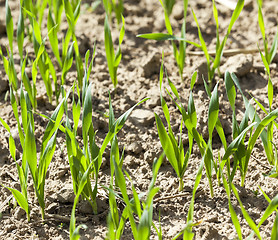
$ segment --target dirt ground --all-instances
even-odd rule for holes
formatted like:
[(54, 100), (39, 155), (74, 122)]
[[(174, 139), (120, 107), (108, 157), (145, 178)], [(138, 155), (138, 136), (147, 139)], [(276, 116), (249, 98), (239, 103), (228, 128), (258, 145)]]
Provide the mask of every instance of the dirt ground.
[[(102, 112), (108, 112), (108, 90), (112, 91), (112, 103), (117, 117), (143, 98), (150, 97), (148, 101), (139, 106), (131, 115), (125, 126), (118, 134), (120, 149), (125, 148), (124, 168), (128, 171), (138, 192), (147, 191), (152, 175), (151, 168), (154, 158), (159, 156), (162, 151), (156, 128), (154, 112), (163, 118), (159, 95), (159, 82), (158, 77), (162, 51), (165, 51), (165, 64), (168, 73), (178, 90), (186, 107), (188, 100), (191, 76), (198, 68), (200, 76), (204, 71), (205, 56), (192, 53), (199, 50), (192, 46), (188, 45), (183, 81), (181, 81), (172, 51), (170, 42), (164, 41), (159, 42), (137, 38), (137, 33), (166, 32), (163, 10), (158, 0), (124, 0), (124, 15), (126, 23), (126, 33), (122, 47), (123, 57), (118, 69), (118, 86), (115, 92), (109, 76), (104, 47), (104, 26), (105, 12), (101, 5), (94, 12), (90, 7), (92, 1), (83, 0), (81, 14), (76, 27), (76, 33), (82, 56), (96, 43), (96, 56), (91, 76), (93, 105), (93, 123), (97, 132), (97, 143), (101, 144), (108, 130), (108, 119), (104, 118)], [(2, 215), (0, 222), (0, 239), (69, 239), (69, 221), (74, 197), (66, 150), (64, 135), (59, 132), (55, 156), (50, 165), (47, 177), (45, 193), (46, 199), (46, 221), (41, 221), (39, 207), (33, 193), (30, 197), (31, 209), (31, 222), (27, 222), (25, 212), (15, 205), (11, 193), (0, 185), (0, 211)], [(245, 6), (233, 28), (225, 49), (251, 49), (250, 53), (244, 53), (223, 57), (220, 70), (222, 74), (227, 70), (233, 71), (237, 74), (242, 88), (249, 99), (249, 92), (254, 96), (266, 107), (268, 106), (267, 93), (267, 78), (257, 48), (257, 44), (262, 47), (262, 39), (257, 21), (257, 6), (254, 0)], [(186, 220), (197, 170), (202, 160), (196, 144), (184, 177), (184, 191), (178, 192), (178, 180), (173, 169), (167, 160), (164, 161), (158, 175), (156, 185), (161, 188), (154, 200), (154, 223), (159, 227), (159, 212), (161, 216), (161, 225), (164, 239), (171, 239), (186, 226)], [(227, 197), (224, 187), (218, 185), (215, 175), (213, 183), (215, 197), (211, 198), (205, 170), (196, 195), (194, 211), (194, 222), (203, 221), (200, 225), (193, 228), (195, 239), (235, 239), (237, 235), (230, 216)], [(244, 187), (240, 187), (240, 176), (238, 171), (234, 181), (244, 206), (253, 220), (258, 223), (268, 204), (258, 187), (260, 186), (271, 199), (278, 193), (277, 180), (263, 175), (272, 169), (268, 162), (263, 149), (262, 143), (258, 141), (252, 154)], [(99, 215), (94, 215), (86, 202), (82, 202), (77, 206), (77, 224), (84, 223), (88, 228), (81, 231), (81, 239), (104, 239), (107, 231), (108, 196), (104, 189), (99, 188)], [(209, 50), (215, 50), (215, 26), (211, 0), (189, 1), (189, 8), (187, 20), (187, 39), (198, 42), (197, 28), (190, 9), (194, 9)], [(20, 187), (15, 164), (9, 154), (6, 129), (0, 125), (0, 183), (7, 186)], [(209, 99), (200, 78), (193, 90), (198, 119), (198, 129), (204, 137), (208, 138), (207, 118)], [(0, 115), (10, 126), (15, 138), (18, 132), (7, 92), (8, 82), (1, 59), (0, 70)], [(219, 81), (220, 116), (228, 141), (232, 140), (231, 133), (232, 111), (228, 103), (223, 77), (216, 75), (215, 81)], [(264, 1), (263, 9), (266, 30), (271, 42), (277, 30), (278, 18), (278, 0)], [(48, 102), (42, 79), (38, 79), (38, 111), (49, 116), (56, 107)], [(219, 13), (220, 35), (223, 39), (233, 11), (217, 2)], [(183, 18), (182, 1), (178, 0), (170, 19), (175, 34), (179, 36)], [(278, 55), (271, 65), (271, 73), (274, 89), (273, 109), (278, 108)], [(165, 97), (171, 113), (171, 120), (174, 132), (178, 134), (181, 115), (165, 91)], [(106, 150), (100, 172), (100, 183), (109, 186), (110, 177), (109, 158), (109, 149)], [(236, 198), (231, 199), (240, 222), (244, 239), (250, 234), (251, 230), (244, 218)], [(274, 221), (274, 213), (260, 228), (262, 239), (269, 239)], [(39, 145), (47, 122), (37, 114), (35, 118), (36, 135)], [(238, 121), (243, 115), (245, 107), (239, 93), (236, 102)], [(15, 23), (17, 23), (19, 11), (18, 1), (9, 1)], [(77, 75), (74, 66), (68, 74), (66, 84), (69, 89)], [(25, 50), (30, 56), (34, 56), (32, 44), (25, 38)], [(0, 5), (2, 28), (5, 20), (5, 1), (1, 0)], [(6, 33), (2, 29), (0, 41), (2, 47), (8, 45)], [(215, 154), (221, 147), (220, 141), (216, 135), (213, 140)], [(20, 59), (15, 47), (16, 70), (20, 77)], [(122, 239), (132, 239), (131, 230), (126, 226)], [(60, 41), (68, 28), (65, 20), (61, 27), (59, 38)], [(112, 36), (118, 36), (116, 21), (113, 25)], [(184, 130), (183, 141), (186, 147), (188, 140)], [(151, 239), (158, 239), (154, 230)], [(17, 155), (20, 160), (21, 150), (17, 149)], [(45, 26), (42, 36), (48, 34)], [(276, 131), (274, 140), (277, 144)]]

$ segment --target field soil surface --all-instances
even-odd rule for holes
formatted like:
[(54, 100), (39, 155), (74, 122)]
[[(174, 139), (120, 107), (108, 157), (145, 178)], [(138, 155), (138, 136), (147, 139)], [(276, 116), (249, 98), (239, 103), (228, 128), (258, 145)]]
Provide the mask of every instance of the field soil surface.
[[(160, 156), (162, 150), (156, 127), (154, 111), (164, 120), (160, 99), (159, 82), (159, 74), (162, 52), (165, 52), (165, 67), (170, 78), (176, 86), (185, 107), (188, 102), (191, 76), (196, 69), (200, 73), (193, 91), (198, 120), (198, 130), (202, 133), (204, 138), (208, 138), (207, 120), (209, 100), (205, 90), (201, 75), (206, 79), (206, 67), (205, 56), (196, 54), (199, 50), (188, 44), (184, 73), (181, 81), (172, 51), (171, 42), (146, 40), (136, 37), (139, 33), (166, 32), (163, 10), (158, 0), (124, 0), (124, 14), (126, 25), (126, 32), (122, 46), (123, 57), (118, 69), (118, 86), (114, 90), (108, 71), (104, 46), (104, 26), (105, 12), (101, 4), (96, 10), (92, 11), (91, 2), (83, 0), (81, 8), (81, 14), (76, 27), (76, 34), (82, 56), (96, 44), (96, 55), (92, 72), (89, 80), (92, 84), (93, 114), (93, 123), (97, 133), (97, 142), (100, 146), (108, 130), (108, 119), (103, 115), (109, 111), (109, 90), (111, 94), (112, 102), (116, 118), (146, 96), (151, 98), (135, 109), (118, 135), (120, 150), (125, 149), (123, 167), (130, 175), (138, 193), (147, 191), (152, 175), (152, 164), (154, 159)], [(59, 132), (55, 154), (48, 171), (45, 190), (46, 212), (46, 220), (42, 222), (38, 203), (30, 184), (31, 220), (28, 224), (24, 211), (14, 203), (11, 192), (0, 185), (0, 239), (69, 239), (69, 222), (74, 196), (66, 149), (64, 134)], [(235, 72), (246, 97), (250, 99), (250, 94), (256, 97), (259, 102), (268, 107), (267, 85), (268, 81), (257, 48), (257, 43), (263, 50), (262, 39), (257, 20), (257, 6), (255, 0), (247, 2), (233, 28), (224, 50), (236, 50), (232, 56), (224, 54), (220, 68), (221, 76), (217, 74), (212, 84), (219, 82), (220, 119), (225, 131), (228, 143), (232, 142), (232, 111), (228, 102), (223, 76), (226, 69)], [(154, 199), (154, 224), (159, 227), (159, 214), (164, 239), (171, 239), (185, 227), (194, 184), (201, 157), (196, 143), (184, 177), (184, 190), (179, 193), (177, 176), (166, 158), (162, 164), (156, 183), (160, 190)], [(219, 186), (215, 174), (213, 176), (214, 198), (210, 196), (209, 184), (204, 169), (202, 178), (196, 194), (194, 210), (194, 222), (202, 222), (193, 228), (195, 239), (235, 239), (237, 235), (230, 216), (227, 195), (223, 186)], [(268, 162), (260, 139), (256, 144), (251, 156), (244, 188), (240, 186), (240, 174), (237, 172), (234, 182), (244, 207), (254, 221), (258, 223), (268, 204), (259, 188), (260, 186), (271, 199), (278, 193), (277, 179), (266, 177), (272, 168)], [(107, 218), (109, 210), (108, 192), (100, 186), (98, 196), (98, 214), (94, 215), (88, 203), (82, 201), (78, 204), (76, 212), (77, 224), (84, 224), (89, 228), (80, 231), (82, 239), (105, 239), (107, 231)], [(197, 17), (209, 50), (214, 52), (216, 41), (215, 23), (212, 10), (212, 0), (189, 1), (189, 10), (187, 16), (187, 40), (199, 42), (197, 29), (191, 10), (193, 9)], [(1, 124), (0, 129), (0, 184), (20, 189), (16, 166), (9, 154), (8, 141), (8, 133)], [(17, 127), (10, 102), (8, 79), (1, 59), (0, 68), (0, 116), (10, 125), (13, 136), (17, 141), (17, 158), (20, 162), (22, 155), (18, 137)], [(271, 43), (277, 29), (278, 1), (264, 1), (263, 9), (267, 34)], [(50, 116), (55, 108), (55, 102), (49, 103), (43, 82), (38, 73), (37, 88), (38, 112)], [(169, 107), (174, 132), (178, 137), (181, 115), (165, 90), (168, 86), (164, 77), (163, 94)], [(222, 4), (217, 3), (219, 16), (220, 38), (224, 37), (233, 11)], [(183, 3), (179, 0), (174, 7), (170, 20), (175, 35), (179, 35), (183, 19)], [(110, 177), (109, 146), (104, 154), (100, 174), (100, 184), (109, 187)], [(274, 90), (273, 110), (278, 107), (278, 55), (270, 66)], [(239, 219), (244, 239), (252, 232), (244, 218), (236, 198), (232, 196), (232, 203)], [(35, 115), (35, 130), (38, 152), (47, 121), (39, 115)], [(5, 28), (5, 1), (1, 0), (0, 5), (1, 16), (0, 43), (3, 50), (8, 44)], [(273, 213), (260, 228), (262, 239), (269, 239), (275, 217)], [(243, 100), (238, 91), (236, 103), (238, 121), (242, 119), (245, 110)], [(66, 89), (70, 89), (77, 75), (74, 65), (66, 77)], [(219, 151), (223, 155), (222, 145), (218, 136), (214, 133), (213, 150), (216, 158)], [(15, 24), (19, 14), (19, 1), (9, 1)], [(31, 60), (35, 57), (32, 44), (26, 37), (24, 48)], [(68, 26), (64, 16), (59, 35), (60, 45)], [(116, 45), (119, 32), (116, 21), (112, 21), (112, 35)], [(14, 46), (16, 69), (20, 80), (20, 58)], [(128, 223), (121, 239), (132, 239), (132, 234)], [(182, 137), (185, 148), (189, 145), (185, 128)], [(46, 21), (43, 21), (42, 35), (47, 36)], [(152, 229), (151, 239), (157, 239), (156, 232)], [(46, 40), (48, 50), (51, 56), (50, 44)], [(277, 144), (276, 129), (273, 141)], [(123, 209), (123, 204), (119, 199), (119, 208)], [(31, 65), (26, 67), (31, 73)], [(261, 117), (266, 115), (259, 111)], [(82, 132), (80, 124), (80, 141)], [(236, 49), (250, 50), (249, 52)], [(54, 64), (56, 58), (52, 56)]]

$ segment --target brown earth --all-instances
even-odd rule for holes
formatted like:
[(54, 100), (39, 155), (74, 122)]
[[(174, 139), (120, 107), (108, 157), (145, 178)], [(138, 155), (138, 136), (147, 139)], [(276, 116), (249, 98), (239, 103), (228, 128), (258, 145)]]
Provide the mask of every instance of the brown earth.
[[(137, 38), (136, 34), (154, 32), (166, 32), (163, 11), (158, 0), (126, 0), (124, 13), (126, 24), (126, 33), (122, 47), (123, 57), (118, 70), (119, 85), (114, 92), (107, 68), (105, 55), (103, 26), (105, 16), (102, 5), (92, 12), (90, 6), (92, 1), (83, 1), (81, 14), (77, 23), (76, 32), (82, 55), (96, 43), (96, 56), (91, 76), (93, 105), (93, 125), (98, 130), (97, 140), (100, 145), (108, 131), (108, 121), (100, 112), (108, 112), (108, 90), (112, 91), (112, 103), (117, 117), (137, 102), (146, 97), (151, 98), (135, 110), (118, 135), (120, 148), (125, 148), (124, 168), (128, 171), (138, 192), (143, 192), (147, 190), (152, 176), (151, 167), (154, 158), (159, 156), (162, 151), (157, 132), (154, 117), (154, 111), (162, 118), (163, 114), (160, 102), (158, 76), (162, 51), (166, 52), (165, 63), (169, 76), (176, 86), (186, 106), (188, 100), (191, 74), (197, 69), (203, 74), (205, 56), (194, 56), (190, 51), (199, 51), (194, 47), (188, 45), (186, 63), (182, 82), (179, 76), (170, 43), (166, 41), (159, 42)], [(47, 218), (44, 222), (40, 220), (39, 207), (33, 193), (30, 197), (31, 209), (31, 223), (27, 222), (24, 211), (15, 205), (11, 193), (1, 186), (0, 199), (0, 211), (2, 215), (0, 222), (0, 239), (67, 239), (69, 235), (69, 221), (74, 197), (64, 138), (62, 132), (58, 137), (56, 153), (49, 168), (45, 188)], [(154, 224), (159, 227), (159, 211), (161, 215), (163, 239), (171, 239), (186, 226), (186, 220), (197, 170), (202, 158), (196, 144), (184, 177), (185, 186), (183, 192), (178, 192), (178, 181), (175, 173), (170, 164), (165, 160), (159, 172), (156, 184), (161, 188), (154, 201)], [(194, 222), (203, 221), (200, 225), (193, 228), (196, 239), (234, 239), (237, 235), (230, 216), (227, 196), (223, 187), (218, 185), (215, 176), (213, 181), (215, 197), (211, 199), (207, 177), (203, 170), (203, 176), (196, 195), (194, 213)], [(257, 142), (251, 158), (244, 188), (240, 186), (240, 176), (238, 171), (234, 182), (244, 206), (253, 220), (258, 223), (268, 204), (258, 187), (260, 186), (271, 199), (278, 193), (277, 180), (263, 175), (272, 169), (266, 158), (261, 142)], [(258, 51), (227, 57), (223, 56), (221, 67), (222, 74), (228, 69), (239, 75), (240, 84), (246, 95), (251, 92), (264, 106), (268, 107), (267, 92), (267, 79)], [(262, 40), (257, 21), (257, 11), (256, 0), (245, 6), (230, 35), (225, 50), (242, 48), (247, 49), (256, 49), (258, 44), (262, 47)], [(78, 205), (76, 214), (78, 219), (77, 224), (84, 223), (88, 228), (81, 231), (81, 239), (104, 239), (106, 235), (106, 220), (108, 213), (108, 194), (100, 187), (99, 194), (99, 215), (94, 215), (86, 203), (82, 202)], [(215, 24), (212, 11), (212, 2), (203, 0), (189, 1), (189, 9), (194, 9), (209, 50), (215, 50)], [(9, 154), (6, 131), (1, 124), (0, 129), (0, 184), (19, 188), (19, 183), (15, 164)], [(209, 99), (205, 91), (202, 81), (199, 80), (193, 90), (198, 119), (198, 128), (204, 137), (208, 137), (207, 128), (207, 116)], [(0, 69), (1, 79), (0, 116), (8, 123), (16, 137), (16, 123), (7, 93), (8, 89), (8, 80), (1, 61)], [(219, 82), (220, 116), (228, 141), (231, 142), (231, 117), (232, 111), (227, 100), (223, 76), (216, 76), (215, 80)], [(266, 30), (271, 42), (277, 29), (278, 1), (264, 1), (263, 8)], [(38, 79), (38, 111), (47, 115), (56, 107), (48, 102), (42, 80)], [(223, 5), (217, 4), (219, 12), (220, 36), (223, 37), (228, 26), (232, 11)], [(182, 10), (182, 0), (177, 2), (170, 20), (176, 35), (180, 34), (183, 14)], [(271, 74), (274, 87), (273, 109), (278, 108), (278, 59), (277, 54), (271, 66)], [(164, 95), (170, 110), (173, 129), (178, 135), (181, 116), (165, 91)], [(109, 186), (110, 177), (109, 158), (109, 149), (104, 155), (103, 163), (100, 172), (100, 183)], [(250, 234), (251, 230), (242, 214), (237, 200), (233, 197), (232, 202), (240, 222), (244, 239)], [(197, 27), (189, 10), (187, 21), (187, 39), (198, 42)], [(260, 228), (262, 239), (269, 239), (274, 220), (274, 213)], [(36, 137), (40, 143), (47, 121), (36, 114)], [(244, 111), (243, 99), (238, 95), (236, 105), (238, 113), (238, 121), (242, 118)], [(18, 18), (18, 1), (9, 1), (15, 24)], [(71, 86), (77, 74), (73, 67), (67, 77), (67, 88)], [(1, 31), (0, 45), (5, 46), (9, 43), (5, 31)], [(121, 239), (132, 239), (131, 231), (127, 226)], [(33, 56), (32, 44), (25, 39), (25, 50)], [(215, 135), (214, 140), (215, 154), (221, 147), (220, 140)], [(0, 1), (1, 19), (4, 19), (5, 11), (4, 1)], [(61, 27), (60, 41), (68, 25), (65, 20)], [(16, 71), (20, 73), (19, 56), (15, 53)], [(113, 23), (112, 36), (118, 36), (117, 24)], [(183, 136), (185, 147), (188, 142), (185, 131)], [(158, 239), (154, 230), (151, 239)], [(48, 34), (45, 26), (42, 35)], [(20, 160), (21, 153), (20, 148), (17, 154)], [(273, 141), (277, 142), (277, 132)]]

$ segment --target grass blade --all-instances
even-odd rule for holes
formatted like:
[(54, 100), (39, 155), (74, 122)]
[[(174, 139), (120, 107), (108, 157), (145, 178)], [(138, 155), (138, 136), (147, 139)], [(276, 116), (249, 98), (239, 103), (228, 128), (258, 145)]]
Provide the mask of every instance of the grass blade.
[(53, 52), (57, 60), (60, 67), (60, 68), (62, 67), (62, 63), (59, 52), (58, 44), (57, 29), (58, 25), (56, 24), (55, 26), (54, 20), (53, 20), (51, 11), (49, 8), (49, 11), (47, 21), (47, 26), (49, 39), (52, 49)]
[(4, 187), (11, 191), (16, 200), (22, 209), (26, 212), (27, 216), (28, 222), (30, 221), (30, 211), (29, 207), (28, 202), (22, 193), (15, 189), (8, 187)]
[(276, 195), (270, 203), (264, 213), (258, 225), (259, 228), (263, 223), (269, 216), (270, 215), (276, 210), (277, 212), (278, 202), (278, 195)]
[(18, 49), (21, 60), (22, 63), (23, 60), (23, 50), (24, 34), (24, 20), (23, 15), (22, 8), (20, 8), (19, 17), (17, 27), (17, 37)]
[(244, 0), (238, 0), (237, 3), (236, 7), (234, 11), (231, 19), (229, 25), (227, 32), (227, 35), (229, 35), (231, 31), (232, 27), (239, 16), (239, 15), (241, 12), (244, 6)]
[(259, 229), (258, 228), (247, 212), (244, 208), (244, 207), (240, 199), (237, 191), (234, 185), (231, 182), (231, 187), (239, 203), (242, 213), (248, 224), (251, 228), (256, 234), (257, 236), (260, 240), (262, 239), (260, 235)]
[(161, 40), (165, 41), (166, 40), (171, 40), (186, 41), (186, 39), (184, 38), (175, 36), (171, 34), (159, 33), (148, 33), (144, 34), (140, 34), (136, 36), (138, 37), (152, 40), (162, 41)]
[(6, 30), (9, 42), (9, 43), (11, 54), (13, 54), (13, 19), (11, 14), (11, 10), (8, 3), (8, 0), (6, 0), (5, 6), (6, 12), (5, 10), (6, 14)]

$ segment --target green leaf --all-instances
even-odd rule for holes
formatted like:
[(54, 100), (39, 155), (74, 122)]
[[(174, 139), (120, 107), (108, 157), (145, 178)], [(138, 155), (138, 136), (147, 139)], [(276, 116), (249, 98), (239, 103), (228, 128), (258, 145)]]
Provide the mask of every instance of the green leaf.
[(62, 63), (59, 52), (58, 40), (57, 33), (57, 29), (58, 25), (56, 23), (56, 26), (52, 17), (52, 14), (49, 8), (49, 11), (47, 21), (47, 26), (49, 39), (51, 46), (53, 52), (57, 60), (60, 67), (62, 67)]
[(64, 85), (65, 83), (66, 74), (67, 74), (72, 65), (73, 61), (73, 49), (74, 41), (69, 48), (67, 52), (65, 60), (63, 65), (62, 74), (62, 79), (61, 84)]
[[(38, 166), (39, 171), (38, 178), (38, 185), (42, 184), (44, 190), (45, 179), (47, 171), (48, 168), (53, 156), (53, 155), (55, 151), (56, 145), (57, 129), (56, 131), (50, 139), (47, 144), (45, 148), (41, 158), (39, 162), (39, 168)], [(42, 192), (40, 192), (41, 195), (45, 194)], [(40, 185), (39, 188), (40, 190)]]
[(236, 151), (237, 151), (237, 149), (243, 138), (248, 130), (252, 128), (252, 127), (256, 125), (256, 122), (254, 122), (243, 130), (238, 137), (233, 140), (231, 144), (227, 148), (222, 160), (223, 160), (223, 161), (228, 159), (231, 155), (232, 154)]
[(91, 169), (93, 162), (91, 162), (84, 174), (83, 174), (81, 179), (79, 185), (78, 191), (75, 197), (74, 202), (72, 209), (71, 217), (70, 222), (70, 239), (78, 239), (78, 231), (75, 231), (76, 229), (75, 223), (76, 225), (75, 211), (77, 204), (79, 200), (79, 198), (86, 184), (87, 184), (88, 177), (89, 173), (90, 175)]
[(34, 131), (31, 123), (29, 120), (28, 127), (25, 139), (25, 143), (23, 153), (27, 160), (29, 167), (30, 168), (32, 177), (35, 185), (37, 184), (37, 159), (36, 144), (35, 140)]
[(173, 7), (176, 1), (174, 0), (164, 0), (164, 5), (168, 15), (170, 16), (172, 12)]
[(157, 127), (158, 133), (162, 147), (165, 153), (165, 154), (178, 176), (179, 178), (179, 170), (176, 157), (175, 155), (175, 151), (173, 147), (172, 143), (167, 133), (161, 120), (157, 114), (155, 112), (155, 116)]
[(268, 74), (270, 77), (270, 71), (269, 64), (266, 57), (264, 56), (259, 47), (258, 47), (260, 54), (262, 60)]
[(88, 142), (87, 138), (89, 129), (92, 123), (92, 101), (91, 88), (92, 82), (88, 87), (86, 91), (83, 108), (82, 123), (82, 132), (84, 144), (84, 148), (87, 153)]
[(146, 207), (143, 212), (139, 222), (138, 229), (138, 239), (142, 240), (146, 240), (149, 239), (150, 234), (150, 230), (152, 222), (152, 219), (149, 218), (150, 212), (152, 213), (152, 208), (148, 209), (150, 208)]
[(27, 106), (24, 91), (23, 93), (23, 88), (21, 83), (20, 99), (21, 112), (21, 116), (23, 128), (25, 133), (27, 132), (28, 121), (27, 116)]
[(269, 60), (268, 58), (269, 65), (271, 63), (277, 52), (278, 44), (278, 26), (277, 28), (276, 35), (275, 35), (271, 48), (269, 52)]
[(15, 189), (8, 187), (4, 187), (11, 191), (16, 200), (22, 209), (26, 212), (28, 220), (29, 221), (30, 221), (29, 217), (30, 211), (27, 199), (24, 197), (22, 193)]
[(9, 133), (9, 147), (10, 153), (13, 159), (16, 160), (16, 151), (15, 142), (11, 134), (10, 128), (6, 122), (0, 117), (0, 121), (5, 128)]
[(243, 165), (243, 170), (246, 175), (248, 163), (253, 149), (257, 139), (260, 135), (264, 129), (269, 123), (273, 122), (276, 117), (277, 119), (278, 113), (278, 109), (276, 109), (268, 114), (257, 126), (257, 127), (254, 133), (249, 141), (247, 150), (246, 155), (245, 162)]
[(11, 54), (13, 54), (13, 19), (11, 14), (11, 10), (8, 4), (8, 0), (6, 0), (5, 6), (6, 12), (5, 10), (6, 14), (6, 30), (9, 42), (9, 43)]
[(18, 89), (18, 80), (16, 72), (15, 67), (13, 56), (13, 54), (10, 54), (10, 57), (8, 63), (8, 76), (10, 85), (12, 85), (13, 89), (16, 90)]
[(134, 109), (136, 107), (149, 99), (150, 98), (146, 98), (140, 101), (128, 110), (117, 119), (114, 124), (116, 133), (118, 133), (125, 123), (128, 117)]
[(269, 216), (270, 215), (276, 210), (277, 212), (278, 202), (278, 195), (276, 195), (272, 200), (265, 211), (258, 225), (259, 228), (263, 223)]
[(271, 240), (276, 240), (278, 236), (278, 215), (276, 212), (276, 215), (274, 223), (272, 230), (271, 236)]
[(23, 60), (23, 50), (24, 34), (24, 20), (23, 15), (22, 8), (20, 8), (19, 19), (18, 18), (17, 33), (17, 37), (18, 49), (21, 60), (22, 62)]
[(212, 134), (216, 123), (218, 118), (219, 108), (218, 90), (218, 83), (217, 83), (212, 93), (211, 99), (209, 104), (208, 117), (208, 125), (209, 135), (209, 139), (212, 139)]
[(229, 73), (226, 70), (225, 74), (225, 78), (224, 76), (226, 90), (229, 101), (232, 108), (233, 112), (235, 111), (235, 106), (236, 92), (234, 84), (232, 79)]
[(125, 20), (122, 14), (121, 16), (122, 22), (122, 26), (120, 31), (119, 42), (119, 46), (122, 44), (125, 33)]
[(173, 92), (176, 98), (180, 101), (180, 98), (177, 90), (175, 86), (170, 79), (167, 74), (167, 72), (165, 72), (167, 77), (167, 80), (172, 92)]
[(112, 81), (114, 85), (114, 88), (117, 84), (116, 77), (116, 72), (114, 62), (115, 56), (113, 43), (110, 29), (108, 21), (108, 17), (107, 14), (105, 18), (104, 29), (105, 48), (106, 53), (106, 57), (109, 70), (109, 73)]
[(43, 152), (45, 147), (49, 140), (57, 129), (59, 128), (61, 120), (63, 116), (64, 110), (64, 103), (66, 100), (64, 97), (52, 114), (46, 127), (43, 138), (41, 152)]
[(135, 37), (137, 37), (153, 40), (161, 41), (161, 40), (165, 41), (166, 40), (171, 40), (186, 41), (186, 39), (184, 38), (178, 37), (171, 34), (159, 33), (148, 33), (144, 34), (140, 34)]
[(164, 10), (165, 21), (165, 25), (167, 30), (169, 34), (172, 34), (172, 29), (169, 17), (167, 10), (164, 5), (162, 0), (159, 0)]
[(41, 45), (42, 43), (41, 33), (39, 24), (38, 23), (36, 20), (36, 18), (33, 18), (33, 35), (38, 43), (39, 44)]
[(193, 88), (197, 79), (198, 73), (199, 72), (195, 71), (192, 76), (191, 78), (190, 89), (193, 90)]
[(63, 2), (66, 15), (70, 28), (71, 26), (72, 32), (74, 29), (74, 23), (75, 19), (73, 9), (70, 1), (68, 0), (64, 0)]
[(188, 104), (188, 113), (192, 126), (196, 127), (197, 125), (197, 115), (195, 107), (193, 95), (191, 90), (190, 92)]
[(21, 146), (23, 147), (24, 145), (24, 136), (20, 123), (18, 111), (17, 106), (18, 108), (14, 93), (12, 87), (10, 87), (10, 100), (12, 107), (15, 118), (17, 122), (19, 135), (20, 139)]
[(73, 100), (73, 104), (72, 109), (73, 115), (74, 127), (75, 131), (77, 131), (79, 120), (81, 112), (81, 105), (80, 100), (79, 98), (77, 103), (74, 102), (74, 100)]
[[(193, 221), (194, 206), (195, 196), (197, 189), (201, 180), (203, 167), (204, 167), (204, 158), (202, 158), (202, 160), (198, 169), (197, 172), (196, 176), (191, 200), (188, 212), (187, 221), (188, 224), (191, 221)], [(189, 230), (192, 230), (192, 227), (190, 227)]]
[(263, 16), (261, 6), (262, 5), (258, 2), (260, 1), (257, 1), (258, 9), (258, 21), (260, 29), (263, 39), (264, 42), (265, 40), (265, 28)]
[(239, 16), (239, 15), (241, 12), (244, 6), (244, 0), (238, 0), (237, 3), (236, 7), (234, 11), (231, 19), (229, 25), (227, 32), (227, 35), (229, 35), (231, 31), (232, 27)]
[[(200, 27), (199, 28), (199, 24), (196, 16), (192, 8), (192, 13), (195, 21), (197, 25), (198, 30), (198, 34), (202, 49), (205, 55), (207, 61), (208, 71), (210, 72), (210, 59), (206, 45), (206, 44), (203, 38)], [(211, 80), (210, 78), (209, 81)], [(210, 73), (209, 74), (210, 77)]]
[(229, 208), (229, 209), (231, 216), (232, 221), (237, 233), (239, 240), (242, 240), (242, 236), (241, 229), (239, 221), (237, 217), (237, 215), (233, 207), (231, 202), (230, 195), (231, 195), (230, 192), (231, 191), (228, 186), (227, 181), (222, 173), (223, 172), (221, 172), (223, 183), (225, 189), (228, 196)]
[(251, 218), (246, 210), (245, 210), (243, 205), (240, 199), (237, 191), (234, 185), (231, 182), (231, 187), (239, 203), (242, 213), (248, 224), (251, 228), (256, 234), (257, 236), (260, 240), (262, 239), (260, 235), (259, 229), (258, 228), (254, 222)]
[(272, 106), (273, 100), (273, 86), (271, 78), (269, 76), (268, 83), (268, 97), (269, 105), (270, 111)]

